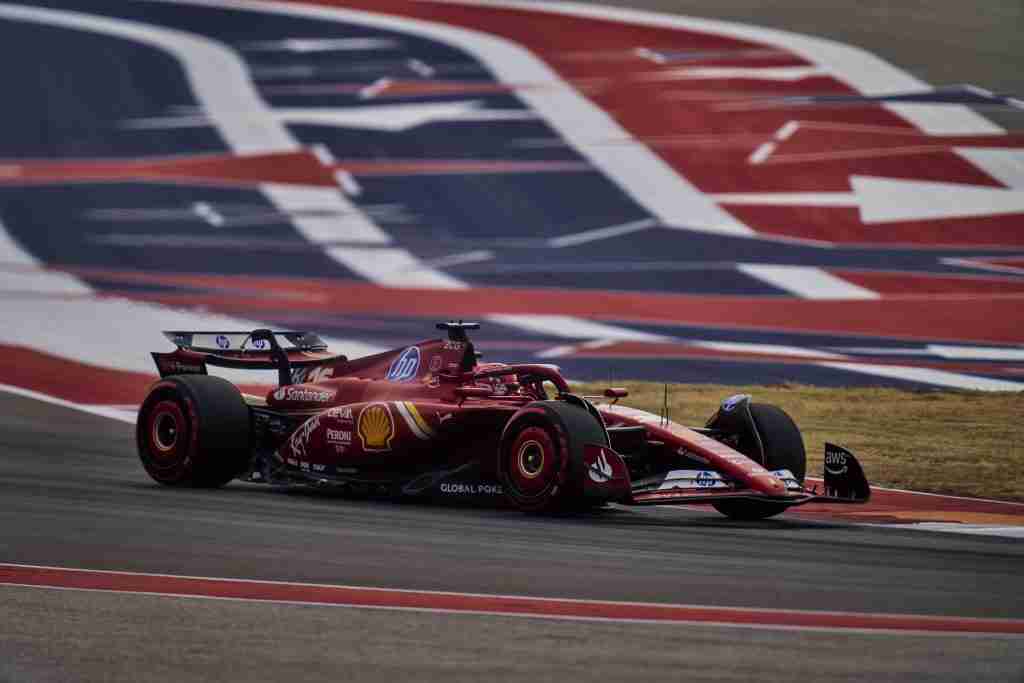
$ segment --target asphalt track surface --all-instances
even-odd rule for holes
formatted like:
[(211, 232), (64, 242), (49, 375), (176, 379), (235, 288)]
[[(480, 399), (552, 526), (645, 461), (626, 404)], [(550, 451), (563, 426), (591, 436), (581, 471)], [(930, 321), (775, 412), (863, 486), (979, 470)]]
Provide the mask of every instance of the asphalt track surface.
[[(211, 576), (529, 595), (764, 607), (1019, 618), (1024, 614), (1024, 545), (1017, 541), (900, 531), (782, 519), (761, 524), (736, 524), (713, 515), (673, 509), (633, 510), (615, 509), (582, 518), (535, 519), (508, 512), (350, 501), (327, 495), (279, 494), (236, 484), (219, 491), (177, 491), (152, 485), (137, 463), (129, 425), (0, 394), (0, 562)], [(447, 680), (653, 680), (1024, 680), (1024, 655), (1018, 638), (819, 632), (584, 622), (365, 610), (0, 587), (0, 681), (101, 680)], [(1020, 4), (991, 4), (984, 13), (965, 3), (917, 3), (902, 9), (860, 3), (861, 12), (829, 6), (820, 11), (800, 3), (629, 3), (633, 5), (780, 26), (859, 44), (935, 83), (977, 81), (1020, 92)], [(927, 17), (929, 32), (908, 30), (905, 16)]]
[[(20, 398), (0, 398), (0, 516), (5, 520), (0, 562), (185, 575), (590, 599), (1000, 618), (1020, 617), (1024, 544), (1007, 539), (966, 537), (781, 519), (761, 524), (733, 523), (713, 514), (674, 509), (612, 509), (584, 517), (546, 519), (493, 510), (355, 501), (322, 494), (276, 493), (238, 483), (214, 492), (165, 489), (150, 482), (136, 460), (130, 425)], [(694, 626), (580, 622), (250, 603), (3, 587), (0, 634), (0, 680), (206, 679), (271, 680), (294, 674), (303, 679), (389, 680), (404, 674), (427, 680), (515, 679), (684, 677), (744, 681), (755, 672), (767, 680), (802, 674), (821, 680), (896, 680), (929, 676), (1006, 681), (1024, 672), (1020, 638), (814, 632)]]

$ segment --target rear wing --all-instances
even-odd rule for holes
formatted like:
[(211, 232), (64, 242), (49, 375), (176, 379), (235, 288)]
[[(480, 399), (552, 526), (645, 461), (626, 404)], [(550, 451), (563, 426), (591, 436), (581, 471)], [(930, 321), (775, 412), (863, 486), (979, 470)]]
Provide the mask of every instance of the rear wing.
[(173, 353), (151, 353), (161, 377), (177, 374), (207, 374), (207, 366), (256, 370), (277, 369), (280, 386), (292, 384), (292, 368), (331, 363), (346, 363), (348, 359), (342, 355), (333, 355), (327, 352), (327, 344), (314, 333), (294, 331), (273, 331), (266, 329), (259, 329), (249, 332), (227, 331), (163, 331), (164, 336), (178, 347)]
[(271, 340), (267, 338), (269, 334), (277, 345), (286, 350), (315, 351), (327, 351), (327, 345), (320, 337), (311, 332), (256, 330), (251, 332), (211, 331), (163, 331), (164, 336), (172, 343), (180, 349), (211, 353), (235, 352), (248, 353), (268, 353), (271, 349)]

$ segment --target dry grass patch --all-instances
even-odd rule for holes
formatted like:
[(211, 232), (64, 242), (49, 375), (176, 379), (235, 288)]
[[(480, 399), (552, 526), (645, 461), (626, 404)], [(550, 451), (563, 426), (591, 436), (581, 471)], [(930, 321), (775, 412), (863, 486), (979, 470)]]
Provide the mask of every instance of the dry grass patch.
[[(870, 482), (877, 485), (941, 493), (1024, 501), (1024, 410), (1019, 393), (950, 391), (913, 391), (879, 388), (835, 389), (796, 385), (750, 386), (692, 385), (669, 385), (670, 418), (684, 424), (703, 425), (724, 397), (738, 393), (752, 394), (755, 402), (776, 404), (790, 414), (802, 431), (808, 454), (808, 472), (820, 475), (825, 440), (848, 447), (861, 461)], [(630, 389), (630, 396), (622, 403), (656, 413), (662, 412), (664, 384), (637, 381), (615, 383)], [(591, 382), (574, 388), (578, 393), (599, 394), (606, 385)]]

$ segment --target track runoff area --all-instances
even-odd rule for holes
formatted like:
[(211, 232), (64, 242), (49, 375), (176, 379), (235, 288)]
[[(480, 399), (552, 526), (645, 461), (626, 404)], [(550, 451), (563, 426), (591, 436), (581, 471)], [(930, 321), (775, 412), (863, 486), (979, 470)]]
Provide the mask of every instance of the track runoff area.
[[(608, 375), (694, 381), (772, 381), (1021, 390), (1023, 263), (1020, 229), (1022, 138), (981, 117), (971, 107), (1021, 108), (1020, 101), (973, 86), (933, 87), (858, 49), (810, 37), (714, 21), (558, 3), (232, 2), (225, 0), (123, 3), (74, 0), (52, 9), (11, 2), (0, 6), (0, 33), (24, 56), (24, 98), (7, 110), (0, 173), (3, 317), (20, 322), (0, 330), (5, 391), (129, 421), (152, 372), (147, 351), (162, 349), (161, 328), (250, 329), (262, 325), (323, 330), (352, 357), (420, 336), (429, 321), (456, 313), (486, 321), (481, 343), (497, 357), (546, 357), (580, 378)], [(326, 585), (311, 592), (318, 603), (500, 614), (886, 632), (1020, 634), (1016, 620), (753, 609), (393, 591)], [(39, 567), (13, 561), (1, 568), (5, 584), (291, 602), (309, 586)], [(881, 491), (873, 520), (1016, 535), (1020, 506)], [(69, 100), (44, 72), (68, 73), (80, 87)], [(61, 117), (43, 127), (39, 112), (56, 110)]]

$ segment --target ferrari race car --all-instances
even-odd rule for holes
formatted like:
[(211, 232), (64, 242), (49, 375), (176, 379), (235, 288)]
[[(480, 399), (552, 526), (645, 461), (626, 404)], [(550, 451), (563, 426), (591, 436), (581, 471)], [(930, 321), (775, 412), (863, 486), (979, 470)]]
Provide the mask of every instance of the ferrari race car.
[[(323, 341), (313, 333), (261, 330), (249, 332), (164, 332), (177, 350), (152, 354), (161, 377), (152, 385), (137, 417), (137, 446), (143, 466), (155, 481), (172, 486), (220, 487), (234, 479), (280, 487), (332, 487), (354, 496), (406, 497), (508, 504), (530, 513), (582, 509), (612, 502), (627, 504), (709, 504), (731, 518), (761, 519), (805, 503), (864, 503), (871, 491), (856, 457), (841, 447), (826, 444), (822, 491), (805, 487), (806, 456), (800, 432), (786, 412), (739, 394), (726, 399), (704, 427), (686, 427), (661, 416), (618, 404), (627, 391), (609, 387), (601, 398), (576, 396), (554, 365), (482, 363), (467, 333), (480, 325), (458, 321), (437, 324), (448, 336), (357, 359), (329, 353)], [(260, 396), (244, 392), (226, 379), (206, 374), (209, 366), (277, 371), (277, 387)]]

